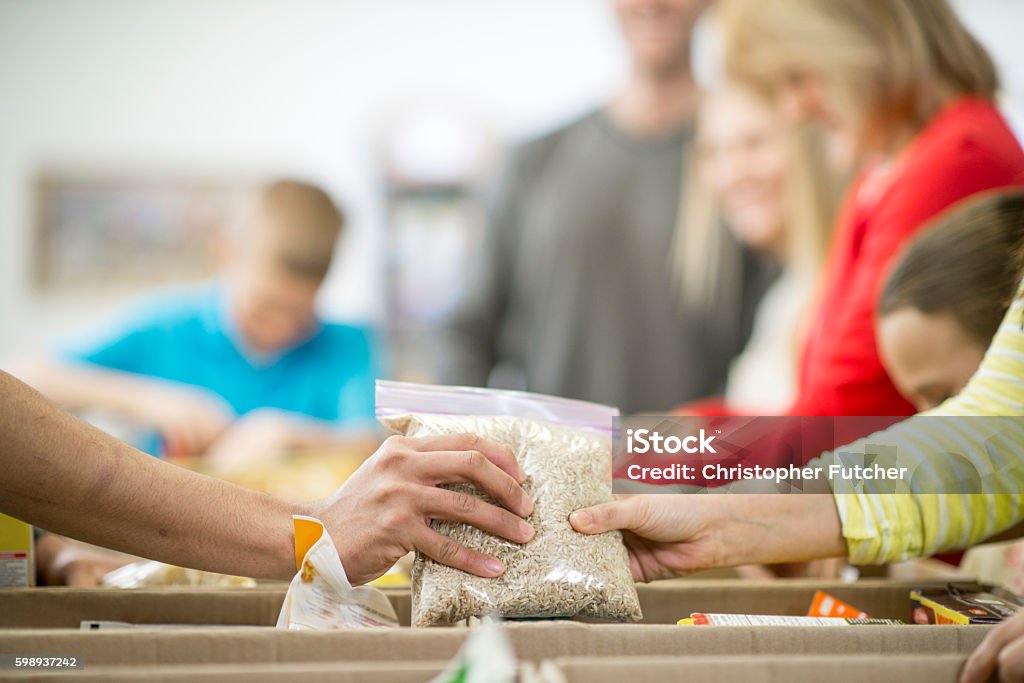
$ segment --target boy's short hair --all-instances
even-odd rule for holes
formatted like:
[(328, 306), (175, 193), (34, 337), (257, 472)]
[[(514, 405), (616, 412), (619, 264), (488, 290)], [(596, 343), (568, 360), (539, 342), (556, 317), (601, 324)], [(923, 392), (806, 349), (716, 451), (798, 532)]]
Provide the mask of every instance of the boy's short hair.
[(243, 236), (254, 241), (275, 266), (279, 267), (289, 274), (319, 281), (324, 279), (330, 267), (335, 245), (344, 223), (344, 214), (323, 189), (308, 183), (290, 179), (272, 181), (258, 190), (255, 203), (255, 235)]

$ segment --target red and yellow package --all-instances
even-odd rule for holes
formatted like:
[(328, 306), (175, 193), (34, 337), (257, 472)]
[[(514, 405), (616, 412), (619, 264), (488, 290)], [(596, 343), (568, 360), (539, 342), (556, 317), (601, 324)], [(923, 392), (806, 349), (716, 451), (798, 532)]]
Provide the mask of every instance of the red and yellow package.
[(961, 587), (950, 584), (947, 588), (912, 590), (910, 594), (914, 622), (918, 624), (958, 625), (981, 624), (997, 624), (1019, 612), (1023, 608), (1010, 600), (981, 589), (975, 590), (970, 587)]

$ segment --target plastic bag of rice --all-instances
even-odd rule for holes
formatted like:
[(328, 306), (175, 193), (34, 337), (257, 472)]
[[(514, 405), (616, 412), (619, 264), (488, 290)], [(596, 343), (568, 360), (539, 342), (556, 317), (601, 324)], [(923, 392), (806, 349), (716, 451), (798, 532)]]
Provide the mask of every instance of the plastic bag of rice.
[[(610, 433), (617, 410), (596, 404), (520, 392), (379, 381), (377, 385), (377, 417), (391, 432), (413, 437), (463, 433), (472, 433), (511, 447), (527, 477), (524, 487), (536, 505), (529, 520), (537, 532), (527, 544), (518, 544), (462, 523), (433, 519), (432, 527), (469, 548), (498, 557), (507, 569), (499, 578), (483, 578), (443, 565), (417, 552), (413, 570), (413, 625), (420, 626), (456, 623), (467, 618), (491, 615), (512, 618), (580, 616), (613, 621), (637, 621), (642, 617), (620, 532), (588, 536), (575, 532), (567, 520), (573, 510), (612, 500)], [(495, 502), (468, 483), (448, 487)]]

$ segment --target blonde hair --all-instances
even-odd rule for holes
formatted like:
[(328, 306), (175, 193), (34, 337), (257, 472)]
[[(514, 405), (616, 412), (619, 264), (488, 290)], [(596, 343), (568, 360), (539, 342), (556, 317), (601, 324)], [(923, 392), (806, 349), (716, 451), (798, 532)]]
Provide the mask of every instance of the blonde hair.
[(236, 231), (243, 248), (253, 249), (260, 257), (269, 259), (272, 264), (291, 275), (319, 281), (324, 279), (330, 267), (336, 242), (344, 223), (343, 213), (324, 190), (307, 182), (285, 179), (271, 182), (260, 188), (255, 195), (240, 230)]
[[(717, 309), (736, 310), (742, 303), (742, 246), (723, 223), (719, 207), (701, 172), (699, 153), (691, 153), (682, 190), (672, 253), (674, 277), (684, 308), (708, 315)], [(785, 225), (784, 267), (803, 280), (817, 280), (832, 225), (838, 187), (828, 163), (823, 134), (813, 126), (785, 126), (784, 134), (789, 158), (783, 181), (783, 218)]]
[(950, 96), (967, 95), (992, 98), (999, 86), (996, 69), (989, 54), (958, 18), (946, 0), (723, 0), (719, 7), (727, 72), (736, 79), (773, 92), (786, 82), (815, 73), (821, 76), (836, 112), (847, 118), (855, 135), (857, 150), (892, 152), (920, 130)]

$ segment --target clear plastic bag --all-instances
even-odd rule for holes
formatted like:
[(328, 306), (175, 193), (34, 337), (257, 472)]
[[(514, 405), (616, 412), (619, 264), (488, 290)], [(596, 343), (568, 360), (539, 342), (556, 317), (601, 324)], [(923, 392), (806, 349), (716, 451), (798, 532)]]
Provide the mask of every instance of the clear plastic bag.
[[(616, 621), (636, 621), (642, 617), (621, 536), (617, 531), (588, 537), (574, 531), (567, 520), (573, 510), (612, 500), (610, 438), (615, 409), (595, 404), (520, 392), (382, 382), (377, 384), (377, 416), (393, 433), (415, 436), (472, 433), (511, 447), (528, 478), (524, 486), (536, 505), (530, 520), (537, 533), (530, 542), (520, 545), (462, 523), (434, 519), (432, 527), (468, 547), (500, 558), (507, 570), (499, 578), (481, 578), (440, 564), (417, 553), (413, 571), (413, 625), (453, 624), (470, 617), (489, 615), (514, 618), (579, 616)], [(451, 485), (455, 489), (495, 502), (470, 485)]]

